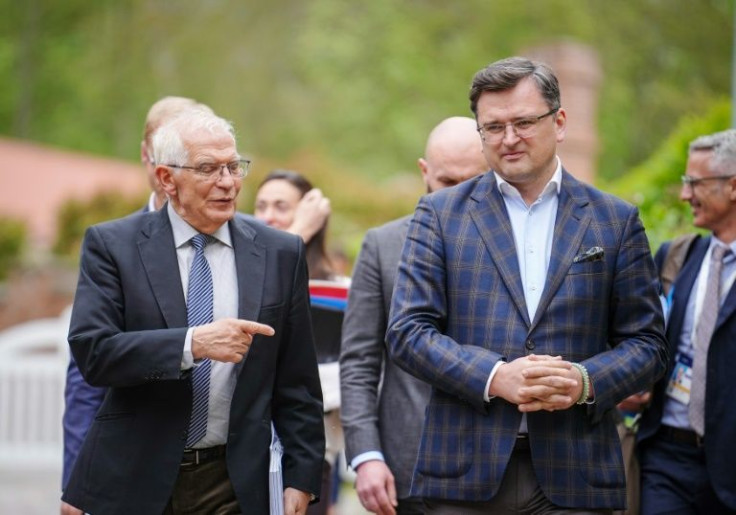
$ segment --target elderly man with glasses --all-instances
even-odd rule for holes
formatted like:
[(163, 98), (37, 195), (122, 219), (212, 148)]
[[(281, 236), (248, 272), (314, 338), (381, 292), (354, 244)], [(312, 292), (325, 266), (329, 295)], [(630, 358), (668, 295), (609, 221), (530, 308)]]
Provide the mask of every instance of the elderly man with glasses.
[(272, 229), (236, 212), (236, 201), (249, 163), (238, 154), (232, 125), (209, 112), (187, 111), (161, 127), (153, 137), (157, 179), (170, 201), (159, 211), (139, 214), (88, 228), (83, 244), (79, 280), (71, 318), (69, 344), (81, 372), (89, 384), (108, 387), (108, 391), (80, 451), (62, 499), (70, 505), (94, 514), (269, 513), (269, 450), (272, 422), (283, 443), (284, 514), (303, 514), (319, 492), (324, 442), (321, 393), (311, 326), (304, 245), (300, 237)]

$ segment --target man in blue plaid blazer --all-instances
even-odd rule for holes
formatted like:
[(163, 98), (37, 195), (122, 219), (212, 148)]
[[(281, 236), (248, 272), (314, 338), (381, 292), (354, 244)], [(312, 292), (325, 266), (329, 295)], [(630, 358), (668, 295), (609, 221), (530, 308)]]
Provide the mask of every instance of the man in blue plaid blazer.
[(616, 404), (629, 395), (647, 388), (663, 373), (667, 355), (658, 283), (646, 236), (636, 208), (580, 182), (562, 168), (555, 146), (564, 140), (566, 121), (556, 78), (548, 66), (521, 58), (509, 58), (492, 64), (475, 75), (469, 98), (480, 132), (479, 144), (492, 170), (487, 174), (422, 198), (412, 220), (399, 265), (387, 335), (390, 352), (402, 368), (433, 385), (412, 482), (411, 495), (424, 498), (426, 513), (441, 515), (532, 512), (603, 513), (626, 506), (625, 476), (615, 421)]

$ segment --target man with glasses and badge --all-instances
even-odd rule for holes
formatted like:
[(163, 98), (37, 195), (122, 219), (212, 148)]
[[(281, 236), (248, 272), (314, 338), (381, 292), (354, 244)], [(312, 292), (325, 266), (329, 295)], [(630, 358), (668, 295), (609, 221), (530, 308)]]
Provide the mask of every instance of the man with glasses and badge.
[(153, 137), (157, 178), (169, 201), (159, 212), (141, 213), (88, 228), (83, 244), (79, 279), (70, 324), (69, 343), (81, 373), (89, 384), (109, 388), (85, 439), (63, 495), (64, 502), (93, 514), (269, 513), (269, 451), (272, 421), (283, 443), (283, 501), (285, 514), (303, 514), (319, 492), (324, 445), (321, 392), (312, 334), (304, 244), (299, 237), (270, 228), (236, 211), (236, 203), (249, 163), (238, 154), (232, 125), (212, 113), (190, 109), (162, 126)]
[[(693, 239), (668, 294), (668, 320), (667, 331), (670, 358), (665, 376), (654, 386), (651, 403), (643, 412), (638, 433), (641, 474), (641, 514), (701, 513), (706, 514), (736, 513), (736, 447), (733, 443), (736, 432), (734, 373), (736, 369), (736, 188), (736, 130), (731, 130), (697, 138), (690, 144), (686, 175), (682, 177), (681, 199), (691, 205), (694, 226), (707, 230), (711, 234)], [(662, 267), (672, 244), (665, 244), (657, 253), (657, 263)]]
[(491, 172), (421, 198), (411, 222), (398, 269), (386, 339), (392, 358), (404, 369), (432, 385), (410, 495), (423, 498), (426, 513), (445, 515), (499, 513), (607, 513), (626, 506), (626, 483), (616, 422), (616, 404), (628, 396), (649, 387), (664, 371), (666, 360), (663, 317), (655, 268), (637, 208), (577, 180), (562, 167), (555, 149), (564, 139), (567, 120), (555, 74), (546, 65), (516, 56), (493, 63), (474, 75), (469, 100), (478, 125), (479, 141)]

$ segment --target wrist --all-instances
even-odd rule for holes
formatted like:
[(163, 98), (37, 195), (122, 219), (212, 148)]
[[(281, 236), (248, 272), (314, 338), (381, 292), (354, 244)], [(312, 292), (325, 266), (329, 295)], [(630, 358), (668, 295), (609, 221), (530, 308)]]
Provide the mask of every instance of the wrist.
[(582, 390), (580, 395), (575, 404), (585, 404), (589, 399), (591, 391), (591, 387), (590, 378), (587, 369), (582, 364), (578, 363), (571, 363), (572, 366), (578, 370), (581, 375), (582, 385)]

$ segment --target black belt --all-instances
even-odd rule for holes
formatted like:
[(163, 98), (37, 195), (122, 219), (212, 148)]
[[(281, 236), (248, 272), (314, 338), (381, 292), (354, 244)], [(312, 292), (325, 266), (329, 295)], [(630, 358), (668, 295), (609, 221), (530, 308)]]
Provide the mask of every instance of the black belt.
[(672, 442), (679, 443), (696, 447), (702, 447), (704, 444), (703, 437), (700, 436), (694, 431), (673, 427), (665, 425), (661, 425), (659, 429), (658, 433), (662, 438)]
[(216, 446), (207, 448), (195, 449), (185, 449), (183, 455), (181, 462), (181, 465), (197, 465), (215, 460), (225, 456), (226, 450), (226, 445)]

